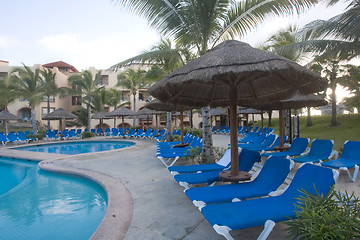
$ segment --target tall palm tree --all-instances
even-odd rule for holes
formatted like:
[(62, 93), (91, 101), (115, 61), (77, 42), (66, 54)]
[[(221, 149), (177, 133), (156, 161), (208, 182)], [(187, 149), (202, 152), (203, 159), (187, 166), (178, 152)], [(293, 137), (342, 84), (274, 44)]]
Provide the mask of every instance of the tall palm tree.
[(36, 121), (35, 114), (35, 107), (41, 103), (44, 95), (41, 87), (42, 81), (39, 67), (32, 71), (30, 67), (26, 66), (23, 63), (24, 68), (19, 67), (12, 70), (9, 77), (10, 83), (11, 88), (17, 98), (22, 98), (28, 100), (31, 111), (31, 119), (33, 131), (34, 135), (37, 131)]
[[(47, 104), (47, 113), (50, 113), (50, 105), (51, 97), (56, 97), (54, 96), (61, 95), (63, 98), (69, 91), (69, 89), (65, 87), (58, 87), (55, 80), (56, 78), (56, 73), (54, 73), (49, 69), (45, 69), (40, 71), (40, 72), (42, 76), (42, 83), (40, 87), (40, 90), (46, 98)], [(48, 120), (48, 129), (50, 129), (50, 120)]]
[[(129, 68), (124, 72), (119, 74), (118, 77), (118, 81), (117, 86), (120, 86), (130, 90), (130, 94), (133, 95), (133, 111), (136, 112), (136, 95), (139, 89), (143, 88), (146, 84), (145, 77), (146, 71), (139, 69), (136, 71), (133, 69)], [(133, 126), (135, 126), (136, 118), (134, 118), (133, 121)]]
[(100, 84), (101, 76), (101, 71), (98, 71), (94, 77), (91, 72), (87, 70), (86, 70), (79, 75), (73, 75), (68, 78), (69, 83), (72, 87), (76, 89), (77, 93), (82, 95), (81, 101), (86, 105), (88, 118), (88, 129), (91, 129), (91, 110), (94, 97), (94, 95), (98, 92), (100, 88), (104, 88), (102, 87), (98, 87), (99, 82)]
[[(115, 0), (138, 15), (146, 18), (151, 26), (165, 36), (171, 37), (182, 47), (196, 50), (197, 56), (203, 55), (207, 50), (212, 48), (220, 42), (227, 39), (240, 37), (248, 33), (271, 16), (287, 15), (295, 12), (299, 12), (314, 5), (319, 0), (286, 0), (278, 1), (260, 0), (256, 1), (250, 0), (229, 1), (225, 0), (151, 0), (145, 1), (141, 0)], [(209, 106), (203, 109), (203, 153), (207, 156), (211, 155), (213, 150), (212, 145), (211, 129), (209, 113)]]
[(15, 94), (15, 93), (10, 85), (9, 77), (4, 80), (0, 81), (0, 110), (8, 110), (8, 105), (13, 102), (17, 99), (17, 96)]
[[(106, 91), (106, 104), (115, 109), (116, 109), (119, 107), (127, 105), (131, 105), (129, 104), (131, 103), (127, 102), (121, 104), (122, 91), (114, 88), (112, 88)], [(116, 126), (116, 116), (114, 119), (114, 129)]]

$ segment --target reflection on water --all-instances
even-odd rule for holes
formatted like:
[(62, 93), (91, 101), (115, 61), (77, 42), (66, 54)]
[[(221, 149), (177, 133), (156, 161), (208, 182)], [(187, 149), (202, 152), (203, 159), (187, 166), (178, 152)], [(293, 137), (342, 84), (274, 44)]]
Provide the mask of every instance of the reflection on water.
[[(18, 185), (0, 195), (0, 239), (88, 239), (97, 228), (105, 214), (107, 206), (106, 194), (101, 187), (83, 178), (51, 173), (40, 170), (34, 163), (32, 167), (14, 165), (12, 170), (7, 165), (7, 171), (3, 167), (1, 163), (0, 171), (15, 172), (9, 176), (17, 175), (21, 171), (21, 167), (27, 174)], [(1, 183), (6, 179), (1, 178)], [(0, 157), (0, 163), (3, 161)]]
[(49, 144), (34, 146), (30, 146), (15, 148), (21, 150), (40, 152), (54, 153), (61, 154), (68, 154), (72, 155), (84, 153), (96, 152), (113, 150), (123, 148), (133, 145), (135, 144), (131, 142), (113, 141), (92, 141), (88, 142), (77, 142), (63, 143)]

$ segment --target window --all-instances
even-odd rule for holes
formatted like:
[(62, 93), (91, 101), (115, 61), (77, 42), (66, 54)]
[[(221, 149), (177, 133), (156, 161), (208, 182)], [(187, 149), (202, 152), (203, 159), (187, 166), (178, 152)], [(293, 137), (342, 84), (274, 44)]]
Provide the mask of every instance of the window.
[[(50, 96), (49, 99), (50, 102), (55, 102), (55, 96)], [(46, 96), (44, 96), (43, 101), (46, 102), (48, 101), (48, 97)]]
[(101, 78), (101, 84), (104, 85), (108, 85), (109, 83), (109, 76), (107, 75), (102, 75)]
[(46, 107), (47, 108), (42, 108), (42, 115), (43, 117), (47, 115), (47, 114), (52, 112), (56, 109), (52, 107), (50, 109), (50, 112), (48, 112), (48, 108)]
[(140, 92), (139, 93), (139, 101), (144, 101), (144, 94)]
[(72, 104), (73, 106), (77, 105), (81, 105), (81, 96), (72, 96)]

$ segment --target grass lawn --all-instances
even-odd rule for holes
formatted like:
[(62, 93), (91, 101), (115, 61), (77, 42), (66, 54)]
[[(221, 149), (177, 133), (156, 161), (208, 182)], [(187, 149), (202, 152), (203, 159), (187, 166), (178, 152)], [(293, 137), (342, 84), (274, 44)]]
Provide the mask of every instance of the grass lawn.
[[(331, 116), (312, 116), (313, 126), (309, 127), (306, 126), (306, 116), (300, 118), (300, 137), (306, 137), (312, 140), (316, 138), (319, 139), (329, 139), (334, 140), (334, 150), (339, 150), (343, 145), (346, 140), (355, 140), (360, 141), (360, 114), (342, 114), (337, 116), (338, 126), (332, 127), (330, 126), (331, 120)], [(273, 126), (275, 134), (278, 134), (278, 119), (272, 119)], [(264, 126), (268, 125), (267, 119), (264, 120)], [(261, 125), (260, 121), (255, 125)]]

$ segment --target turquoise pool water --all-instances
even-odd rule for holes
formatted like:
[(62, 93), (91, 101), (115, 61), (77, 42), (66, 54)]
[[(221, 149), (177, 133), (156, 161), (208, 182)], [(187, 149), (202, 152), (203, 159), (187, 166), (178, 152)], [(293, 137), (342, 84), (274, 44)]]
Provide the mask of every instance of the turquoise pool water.
[(37, 239), (68, 240), (89, 239), (101, 222), (105, 214), (107, 207), (107, 196), (103, 188), (97, 184), (85, 178), (49, 172), (39, 169), (36, 162), (14, 159), (0, 157), (0, 239)]
[(106, 151), (123, 148), (131, 146), (136, 144), (132, 142), (120, 141), (88, 141), (86, 142), (70, 142), (58, 143), (50, 144), (36, 145), (21, 147), (16, 148), (17, 150), (21, 150), (39, 152), (53, 153), (64, 154), (74, 155), (78, 154), (95, 152)]

